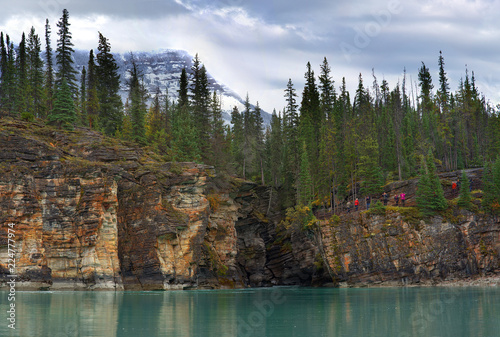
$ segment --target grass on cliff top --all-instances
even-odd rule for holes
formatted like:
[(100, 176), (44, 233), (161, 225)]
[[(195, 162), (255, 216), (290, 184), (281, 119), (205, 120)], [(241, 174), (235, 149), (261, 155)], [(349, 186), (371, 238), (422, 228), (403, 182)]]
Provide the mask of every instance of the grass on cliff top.
[(379, 201), (378, 201), (370, 207), (370, 209), (362, 212), (363, 214), (383, 216), (386, 216), (394, 214), (399, 214), (403, 217), (403, 221), (414, 224), (419, 222), (424, 218), (421, 213), (417, 207), (405, 207), (389, 206), (385, 206)]

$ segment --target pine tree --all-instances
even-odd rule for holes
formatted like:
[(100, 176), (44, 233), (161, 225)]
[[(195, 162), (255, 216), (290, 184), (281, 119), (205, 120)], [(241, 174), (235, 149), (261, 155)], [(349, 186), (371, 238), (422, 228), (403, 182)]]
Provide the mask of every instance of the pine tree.
[(482, 205), (484, 209), (496, 215), (500, 214), (500, 157), (497, 157), (494, 163), (488, 162), (486, 163), (483, 175), (483, 188), (484, 196), (482, 200)]
[(417, 196), (416, 200), (421, 212), (426, 216), (434, 215), (436, 211), (440, 211), (445, 209), (448, 207), (441, 184), (436, 172), (436, 168), (434, 162), (434, 157), (431, 150), (422, 162), (420, 177), (417, 188)]
[(120, 130), (123, 116), (121, 99), (119, 95), (120, 77), (118, 73), (118, 67), (113, 55), (111, 53), (111, 47), (107, 39), (99, 31), (99, 43), (97, 57), (96, 76), (97, 94), (99, 105), (99, 125), (104, 133), (108, 135), (115, 135)]
[(16, 70), (14, 46), (8, 35), (6, 35), (6, 46), (8, 49), (5, 76), (3, 76), (2, 82), (4, 90), (3, 97), (2, 96), (3, 101), (2, 105), (9, 116), (14, 113), (16, 106), (16, 90), (17, 86), (16, 79)]
[(471, 207), (471, 197), (469, 180), (465, 171), (462, 171), (460, 188), (459, 195), (458, 206), (467, 209)]
[(85, 66), (84, 66), (82, 70), (81, 76), (80, 79), (80, 100), (79, 104), (80, 106), (79, 112), (80, 114), (78, 118), (78, 124), (82, 126), (86, 126), (88, 122), (87, 109), (86, 105), (87, 101), (87, 72)]
[(3, 110), (7, 108), (8, 102), (8, 96), (9, 92), (8, 83), (8, 55), (7, 51), (9, 47), (5, 45), (4, 36), (3, 32), (0, 32), (0, 116), (3, 115)]
[(210, 163), (220, 170), (226, 171), (229, 169), (230, 157), (230, 147), (225, 135), (225, 130), (222, 112), (221, 102), (215, 90), (214, 90), (210, 107), (212, 119), (211, 122), (210, 145), (210, 155), (211, 153)]
[(271, 119), (271, 124), (268, 139), (266, 143), (269, 147), (269, 169), (271, 177), (271, 182), (274, 187), (278, 188), (282, 184), (283, 160), (282, 154), (284, 143), (283, 145), (282, 124), (281, 118), (277, 115), (274, 109)]
[(209, 145), (210, 113), (209, 109), (210, 101), (210, 91), (208, 85), (208, 79), (205, 66), (201, 64), (201, 63), (197, 53), (193, 61), (192, 72), (191, 97), (191, 102), (194, 124), (197, 131), (201, 150), (203, 154), (207, 153)]
[(322, 119), (329, 119), (333, 118), (333, 112), (337, 97), (333, 81), (330, 74), (331, 70), (326, 57), (325, 57), (323, 62), (321, 66), (321, 73), (319, 77), (320, 85), (319, 84), (320, 94), (320, 102), (322, 113)]
[(46, 113), (45, 104), (44, 80), (43, 63), (41, 56), (41, 44), (39, 36), (35, 32), (34, 26), (32, 27), (28, 36), (27, 54), (29, 59), (28, 76), (29, 87), (30, 113), (34, 116), (41, 118), (45, 117)]
[(86, 91), (86, 101), (85, 105), (86, 109), (87, 122), (85, 123), (88, 127), (98, 129), (98, 122), (99, 104), (97, 88), (97, 80), (96, 67), (94, 59), (94, 54), (92, 49), (89, 53), (89, 58), (87, 70), (86, 83), (87, 86)]
[(172, 135), (171, 146), (173, 154), (173, 161), (192, 161), (199, 162), (201, 159), (201, 153), (197, 136), (196, 130), (193, 123), (191, 114), (188, 111), (186, 106), (177, 106), (172, 123)]
[(15, 103), (16, 109), (16, 114), (19, 115), (23, 113), (27, 112), (28, 108), (28, 100), (27, 102), (29, 88), (28, 75), (28, 71), (26, 43), (25, 35), (23, 32), (22, 38), (17, 50), (16, 59), (16, 97)]
[(63, 79), (62, 83), (58, 86), (56, 92), (55, 91), (54, 107), (48, 118), (48, 124), (52, 125), (69, 130), (72, 130), (76, 117), (74, 102), (72, 96), (71, 89), (64, 79)]
[(130, 117), (132, 125), (132, 140), (140, 144), (145, 144), (146, 138), (145, 122), (146, 108), (146, 91), (141, 80), (142, 75), (138, 71), (135, 61), (132, 58), (132, 67), (129, 71), (130, 75), (130, 79), (128, 84), (129, 88), (129, 102), (130, 104), (128, 113)]
[(297, 200), (300, 205), (307, 205), (313, 201), (313, 189), (309, 163), (305, 142), (303, 142), (301, 158), (300, 167), (299, 179), (297, 189), (297, 195), (298, 193)]
[(187, 107), (189, 103), (188, 88), (188, 80), (186, 70), (187, 69), (183, 68), (180, 76), (179, 87), (178, 93), (179, 97), (178, 105), (181, 107)]
[(299, 140), (299, 136), (300, 118), (298, 113), (297, 94), (291, 79), (289, 79), (284, 97), (287, 103), (283, 115), (283, 143), (284, 141), (282, 174), (284, 178), (283, 195), (282, 201), (284, 207), (290, 207), (294, 205), (296, 201), (296, 194), (295, 185), (299, 178), (300, 163), (301, 157), (301, 150)]
[(231, 129), (232, 137), (231, 150), (234, 166), (234, 171), (243, 175), (244, 159), (243, 151), (244, 139), (244, 132), (243, 119), (236, 105), (231, 112), (231, 117), (232, 131)]
[(359, 175), (363, 180), (361, 193), (365, 195), (376, 195), (382, 193), (383, 180), (380, 168), (378, 164), (379, 150), (377, 142), (369, 135), (359, 143), (361, 146), (359, 151), (360, 155), (359, 162)]
[(149, 144), (152, 144), (155, 148), (159, 149), (163, 147), (166, 140), (165, 127), (161, 111), (161, 91), (158, 86), (149, 109), (146, 120), (146, 138)]
[(72, 56), (74, 52), (71, 34), (69, 30), (70, 23), (69, 22), (69, 13), (65, 8), (61, 18), (57, 25), (59, 29), (58, 34), (59, 37), (57, 42), (56, 57), (56, 64), (59, 66), (56, 74), (56, 85), (60, 85), (64, 79), (69, 87), (73, 96), (77, 94), (76, 77), (76, 71), (73, 66), (74, 62)]
[(45, 63), (46, 67), (45, 76), (45, 87), (46, 107), (46, 111), (48, 112), (52, 111), (53, 106), (54, 92), (54, 81), (53, 58), (51, 42), (51, 31), (48, 19), (46, 19), (45, 32), (45, 41), (46, 45), (45, 50)]

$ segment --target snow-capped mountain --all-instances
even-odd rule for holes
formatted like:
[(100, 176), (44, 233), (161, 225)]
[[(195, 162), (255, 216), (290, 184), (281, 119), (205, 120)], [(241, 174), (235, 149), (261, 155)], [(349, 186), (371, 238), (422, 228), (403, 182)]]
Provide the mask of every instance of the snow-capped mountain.
[[(128, 70), (131, 70), (132, 58), (134, 59), (139, 71), (143, 76), (145, 86), (152, 98), (159, 88), (163, 95), (168, 91), (168, 96), (172, 99), (176, 100), (178, 96), (179, 82), (182, 69), (185, 68), (189, 75), (191, 72), (192, 61), (194, 57), (184, 51), (163, 49), (158, 51), (148, 52), (137, 52), (121, 54), (119, 53), (113, 53), (115, 59), (119, 67), (120, 81), (121, 81), (120, 92), (124, 103), (128, 95), (127, 81), (130, 76)], [(223, 111), (223, 116), (226, 123), (230, 123), (230, 113), (235, 105), (241, 112), (244, 108), (244, 100), (235, 92), (212, 77), (207, 69), (208, 80), (211, 92), (215, 90), (220, 94), (221, 98)], [(89, 52), (78, 50), (74, 53), (75, 67), (80, 74), (84, 66), (87, 67)], [(269, 113), (263, 111), (262, 115), (265, 125), (269, 125), (271, 117)]]

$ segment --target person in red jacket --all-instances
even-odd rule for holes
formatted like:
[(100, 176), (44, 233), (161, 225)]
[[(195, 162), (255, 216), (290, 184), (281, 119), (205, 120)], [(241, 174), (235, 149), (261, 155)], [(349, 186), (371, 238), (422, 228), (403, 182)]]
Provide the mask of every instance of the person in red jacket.
[(454, 180), (453, 182), (452, 185), (452, 196), (454, 197), (456, 194), (457, 188), (457, 184)]
[(400, 196), (400, 197), (402, 204), (403, 208), (405, 205), (405, 193), (401, 193)]
[(358, 211), (359, 201), (357, 197), (354, 202), (355, 207), (355, 211)]

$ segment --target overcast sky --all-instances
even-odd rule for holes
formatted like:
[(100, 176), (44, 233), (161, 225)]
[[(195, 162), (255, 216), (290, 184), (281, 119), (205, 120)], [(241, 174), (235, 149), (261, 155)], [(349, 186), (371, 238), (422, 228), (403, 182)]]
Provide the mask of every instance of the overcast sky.
[(27, 32), (32, 25), (42, 37), (46, 17), (51, 22), (53, 43), (57, 38), (57, 23), (64, 8), (68, 9), (75, 48), (84, 49), (97, 48), (98, 30), (110, 40), (112, 52), (147, 51), (162, 49), (182, 49), (193, 55), (197, 52), (211, 74), (243, 97), (248, 93), (252, 103), (258, 102), (268, 112), (282, 109), (285, 104), (283, 92), (290, 77), (298, 93), (302, 92), (304, 74), (308, 60), (317, 74), (324, 57), (328, 58), (337, 89), (345, 75), (350, 91), (356, 90), (359, 72), (363, 75), (365, 86), (373, 82), (372, 67), (380, 83), (385, 78), (392, 88), (400, 81), (405, 67), (410, 80), (416, 81), (418, 69), (422, 61), (430, 68), (434, 84), (438, 86), (438, 56), (441, 49), (445, 60), (445, 67), (453, 92), (457, 88), (460, 78), (465, 76), (465, 68), (474, 71), (478, 87), (494, 104), (500, 102), (500, 0), (387, 0), (379, 1), (357, 0), (339, 1), (327, 0), (104, 0), (23, 0), (12, 1), (2, 0), (0, 16), (0, 30), (9, 34), (17, 44), (23, 31)]

